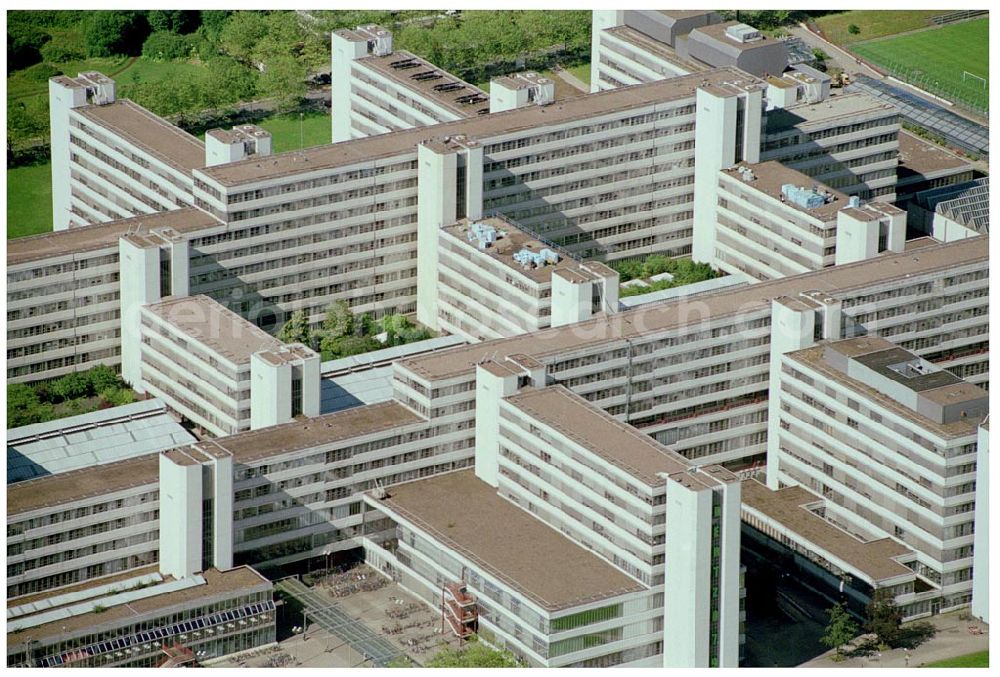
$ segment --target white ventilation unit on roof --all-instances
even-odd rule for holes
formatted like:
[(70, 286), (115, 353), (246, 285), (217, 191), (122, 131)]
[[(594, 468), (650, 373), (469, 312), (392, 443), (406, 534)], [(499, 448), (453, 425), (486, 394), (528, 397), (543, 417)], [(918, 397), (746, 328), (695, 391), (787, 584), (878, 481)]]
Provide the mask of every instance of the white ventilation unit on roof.
[(392, 55), (393, 49), (393, 36), (391, 32), (375, 24), (370, 25), (359, 26), (356, 31), (367, 38), (367, 49), (370, 54), (381, 57)]
[(729, 38), (741, 43), (746, 43), (762, 39), (761, 33), (756, 29), (746, 24), (741, 23), (730, 26), (726, 29), (726, 34)]

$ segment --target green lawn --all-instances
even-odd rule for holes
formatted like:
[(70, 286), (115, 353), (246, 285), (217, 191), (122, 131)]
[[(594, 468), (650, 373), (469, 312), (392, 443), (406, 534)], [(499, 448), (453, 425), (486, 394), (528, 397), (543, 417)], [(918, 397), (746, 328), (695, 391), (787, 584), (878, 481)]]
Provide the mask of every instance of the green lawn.
[(50, 162), (45, 164), (7, 169), (7, 238), (21, 237), (52, 231), (52, 208)]
[(8, 99), (16, 99), (39, 95), (47, 97), (49, 74), (53, 68), (73, 77), (82, 72), (95, 70), (109, 75), (127, 64), (129, 57), (112, 57), (110, 58), (94, 58), (57, 64), (40, 63), (12, 73), (7, 78), (7, 93)]
[(589, 85), (591, 80), (591, 67), (590, 63), (587, 63), (571, 67), (564, 69), (585, 83)]
[(207, 73), (205, 66), (198, 62), (174, 61), (160, 62), (140, 57), (130, 66), (113, 78), (119, 87), (131, 84), (142, 83), (156, 83), (175, 78), (203, 78)]
[(859, 55), (893, 72), (897, 77), (946, 98), (984, 108), (988, 108), (988, 91), (980, 80), (970, 79), (963, 81), (963, 70), (988, 79), (989, 33), (988, 19), (977, 19), (944, 26), (936, 29), (854, 44), (851, 49)]
[(97, 71), (113, 77), (119, 87), (131, 84), (160, 82), (173, 78), (184, 78), (201, 77), (207, 72), (201, 63), (178, 61), (160, 62), (140, 57), (131, 64), (129, 57), (113, 57), (109, 58), (98, 58), (53, 64), (41, 63), (13, 73), (7, 78), (8, 90), (8, 99), (20, 99), (33, 96), (48, 97), (48, 78), (54, 69), (73, 77), (84, 71)]
[[(946, 13), (952, 10), (855, 10), (836, 13), (816, 18), (815, 22), (831, 42), (841, 46), (928, 27), (928, 18)], [(853, 35), (848, 32), (848, 27), (853, 24), (861, 29), (859, 34)]]
[(271, 117), (256, 124), (272, 133), (273, 152), (277, 153), (331, 143), (331, 119), (328, 114), (320, 112), (305, 112), (302, 117), (301, 136), (300, 141), (300, 117), (298, 113)]
[[(52, 231), (51, 174), (50, 163), (7, 169), (7, 238), (13, 238)], [(273, 152), (282, 152), (300, 148), (299, 114), (290, 114), (270, 118), (258, 123), (273, 134)], [(302, 122), (302, 131), (306, 147), (331, 143), (330, 116), (324, 113), (314, 112), (304, 114)]]
[(963, 667), (969, 667), (973, 668), (980, 667), (989, 667), (989, 651), (982, 651), (949, 659), (929, 663), (922, 667), (933, 667), (937, 668), (952, 667), (958, 668)]

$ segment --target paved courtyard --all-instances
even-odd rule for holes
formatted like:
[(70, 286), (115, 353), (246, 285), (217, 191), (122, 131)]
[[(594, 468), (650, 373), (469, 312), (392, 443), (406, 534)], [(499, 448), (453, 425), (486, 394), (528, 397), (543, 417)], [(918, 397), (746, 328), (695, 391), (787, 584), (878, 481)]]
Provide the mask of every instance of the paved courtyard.
[[(449, 633), (441, 633), (441, 616), (394, 583), (386, 581), (379, 589), (350, 591), (357, 586), (349, 581), (331, 582), (318, 584), (309, 588), (311, 602), (325, 606), (336, 606), (338, 618), (349, 617), (355, 625), (329, 631), (310, 618), (305, 633), (296, 634), (272, 647), (234, 655), (212, 662), (209, 667), (372, 667), (372, 662), (358, 647), (364, 645), (364, 637), (377, 636), (378, 643), (387, 642), (418, 665), (436, 653), (443, 642), (450, 640), (454, 647), (457, 640)], [(351, 570), (365, 576), (379, 576), (365, 566)]]
[(989, 626), (976, 620), (961, 620), (962, 612), (953, 612), (924, 619), (936, 627), (937, 631), (935, 636), (911, 650), (895, 649), (872, 656), (849, 658), (841, 662), (835, 662), (830, 659), (834, 652), (830, 651), (801, 665), (800, 667), (845, 668), (874, 667), (918, 667), (931, 662), (965, 655), (989, 649)]

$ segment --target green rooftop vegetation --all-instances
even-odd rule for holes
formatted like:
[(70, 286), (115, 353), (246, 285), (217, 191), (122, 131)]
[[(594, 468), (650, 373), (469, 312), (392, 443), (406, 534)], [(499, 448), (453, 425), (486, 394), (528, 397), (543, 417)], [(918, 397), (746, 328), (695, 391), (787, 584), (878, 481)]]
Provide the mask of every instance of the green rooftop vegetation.
[(377, 321), (368, 313), (357, 316), (352, 313), (347, 303), (343, 301), (336, 301), (327, 308), (325, 318), (318, 327), (310, 327), (305, 311), (295, 311), (278, 332), (277, 338), (287, 343), (302, 343), (320, 352), (323, 362), (431, 338), (434, 334), (429, 330), (419, 326), (403, 315), (388, 315)]
[(114, 369), (105, 365), (98, 365), (86, 371), (68, 374), (58, 379), (30, 384), (7, 383), (7, 425), (8, 429), (87, 413), (134, 402), (134, 393), (121, 379)]
[[(643, 260), (633, 259), (611, 262), (608, 265), (619, 273), (622, 284), (631, 280), (642, 280), (646, 282), (646, 286), (638, 285), (622, 286), (619, 297), (625, 297), (663, 290), (712, 279), (721, 276), (707, 264), (694, 262), (688, 258), (677, 259), (654, 253)], [(652, 281), (648, 278), (668, 272), (673, 278)]]

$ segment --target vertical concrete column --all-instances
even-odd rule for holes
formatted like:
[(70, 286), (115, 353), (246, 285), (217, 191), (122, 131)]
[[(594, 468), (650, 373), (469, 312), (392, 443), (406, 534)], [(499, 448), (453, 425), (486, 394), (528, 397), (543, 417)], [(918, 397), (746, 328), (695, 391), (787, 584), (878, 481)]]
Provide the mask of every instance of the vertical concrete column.
[(592, 15), (591, 77), (590, 81), (591, 94), (600, 91), (599, 80), (599, 64), (601, 32), (607, 29), (624, 25), (624, 10), (603, 10), (594, 9)]
[(213, 523), (213, 567), (223, 570), (233, 567), (233, 463), (232, 456), (227, 454), (216, 458), (211, 462), (212, 472)]
[(899, 209), (887, 210), (886, 218), (888, 219), (888, 237), (887, 250), (894, 252), (903, 252), (905, 248), (907, 221), (906, 223), (906, 211)]
[(191, 575), (202, 570), (202, 513), (203, 487), (202, 466), (191, 459), (180, 457), (176, 460), (171, 459), (165, 451), (159, 455), (159, 529), (160, 573), (180, 579)]
[(466, 179), (465, 183), (466, 189), (466, 216), (470, 221), (483, 218), (483, 173), (484, 151), (483, 146), (475, 141), (471, 141), (466, 144)]
[(518, 385), (518, 373), (505, 365), (491, 361), (476, 366), (475, 457), (475, 472), (477, 477), (494, 487), (498, 487), (498, 463), (499, 445), (500, 403), (502, 399), (516, 393)]
[(353, 61), (367, 55), (367, 41), (356, 38), (350, 31), (334, 31), (331, 36), (331, 108), (332, 142), (336, 143), (352, 139), (351, 131), (352, 127), (351, 116), (352, 102), (351, 85), (353, 78), (351, 72)]
[[(719, 170), (734, 167), (738, 162), (757, 163), (760, 158), (760, 139), (764, 100), (761, 89), (737, 92), (699, 89), (696, 94), (695, 146), (696, 150), (694, 216), (692, 257), (695, 261), (714, 265)], [(742, 114), (742, 128), (736, 123)]]
[[(226, 140), (226, 133), (221, 130), (210, 130), (205, 135), (205, 164), (209, 167), (226, 164), (244, 159), (245, 155), (245, 148), (242, 140), (235, 142)], [(219, 136), (214, 132), (222, 132)]]
[(190, 296), (190, 249), (188, 239), (172, 231), (170, 235), (163, 234), (162, 238), (165, 242), (165, 252), (161, 252), (161, 258), (165, 255), (169, 256), (170, 262), (170, 296)]
[(580, 279), (579, 275), (572, 271), (567, 274), (561, 270), (555, 270), (551, 277), (551, 312), (550, 321), (552, 327), (558, 327), (582, 321), (591, 317), (593, 286), (592, 279)]
[(769, 381), (767, 459), (767, 486), (773, 490), (778, 489), (780, 414), (781, 355), (807, 347), (814, 343), (815, 321), (815, 310), (800, 301), (785, 296), (772, 301), (771, 334), (769, 365)]
[[(735, 476), (717, 465), (674, 473), (666, 477), (666, 505), (663, 666), (683, 668), (700, 667), (738, 667), (740, 623), (740, 483)], [(711, 636), (714, 631), (718, 636), (718, 652), (711, 651)], [(718, 598), (715, 616), (712, 609), (715, 594)]]
[[(866, 260), (878, 254), (879, 227), (879, 220), (862, 218), (842, 209), (837, 215), (835, 266)], [(850, 212), (859, 212), (853, 208)]]
[(417, 320), (435, 331), (438, 327), (437, 294), (438, 254), (438, 240), (440, 227), (456, 222), (457, 158), (456, 153), (440, 144), (428, 145), (424, 144), (418, 147), (418, 203)]
[(719, 585), (720, 591), (719, 614), (719, 667), (738, 668), (739, 658), (741, 571), (740, 553), (741, 541), (741, 484), (736, 481), (726, 483), (714, 489), (720, 504), (721, 555)]
[(711, 555), (712, 541), (711, 517), (712, 513), (712, 492), (692, 488), (679, 479), (667, 479), (666, 499), (664, 611), (663, 666), (667, 668), (707, 667), (709, 663), (710, 602), (711, 566), (705, 555)]
[(989, 624), (989, 458), (989, 441), (988, 420), (978, 429), (976, 481), (976, 492), (973, 553), (973, 581), (971, 609), (972, 615)]
[(612, 271), (613, 274), (604, 276), (601, 282), (602, 287), (603, 311), (608, 314), (613, 314), (619, 312), (620, 290), (620, 275), (616, 272)]
[(755, 164), (760, 162), (761, 140), (765, 102), (763, 89), (758, 88), (738, 95), (744, 104), (744, 114), (743, 137), (736, 141), (743, 144), (742, 161)]
[[(145, 392), (141, 377), (141, 310), (143, 306), (160, 300), (160, 247), (143, 244), (140, 240), (124, 236), (119, 241), (121, 354), (123, 380), (140, 393)], [(188, 257), (184, 256), (185, 265)]]
[[(70, 228), (71, 216), (70, 131), (70, 110), (87, 104), (86, 87), (66, 77), (61, 77), (49, 79), (50, 138), (53, 226), (54, 231), (64, 230)], [(76, 221), (83, 222), (78, 216)]]
[(250, 429), (255, 430), (291, 421), (292, 403), (292, 365), (289, 361), (275, 359), (274, 353), (267, 351), (251, 355), (251, 410)]
[(321, 407), (321, 359), (319, 354), (309, 350), (311, 355), (302, 359), (301, 366), (302, 390), (302, 414), (308, 417), (315, 417), (320, 415)]
[(693, 211), (693, 231), (692, 260), (709, 264), (714, 263), (718, 173), (721, 169), (733, 166), (736, 154), (735, 124), (737, 108), (735, 96), (726, 96), (700, 89), (696, 93), (695, 149), (697, 161), (695, 167), (695, 191)]

